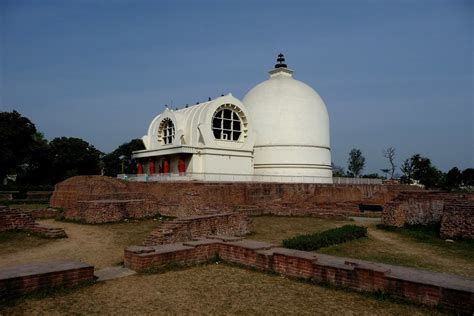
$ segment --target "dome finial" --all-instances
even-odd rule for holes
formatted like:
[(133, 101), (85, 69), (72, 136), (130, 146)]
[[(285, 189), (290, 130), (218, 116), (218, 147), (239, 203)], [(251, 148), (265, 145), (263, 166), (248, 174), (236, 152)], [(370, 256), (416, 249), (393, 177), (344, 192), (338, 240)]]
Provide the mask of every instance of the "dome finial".
[(287, 68), (287, 65), (284, 63), (285, 61), (284, 55), (281, 52), (278, 56), (277, 60), (277, 64), (275, 64), (274, 68)]

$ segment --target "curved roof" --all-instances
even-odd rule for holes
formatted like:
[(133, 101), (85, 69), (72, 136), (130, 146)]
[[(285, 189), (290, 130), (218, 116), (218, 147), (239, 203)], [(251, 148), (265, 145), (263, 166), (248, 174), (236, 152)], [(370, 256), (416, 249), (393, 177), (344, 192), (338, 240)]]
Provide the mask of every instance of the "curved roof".
[(270, 71), (270, 79), (257, 85), (248, 92), (242, 101), (247, 107), (256, 135), (255, 146), (272, 144), (285, 145), (285, 144), (330, 147), (329, 130), (329, 117), (325, 103), (314, 89), (302, 82), (292, 78), (293, 71), (285, 68), (281, 68)]
[[(177, 110), (167, 109), (162, 113), (155, 117), (150, 124), (147, 135), (142, 138), (147, 150), (163, 148), (167, 146), (188, 145), (198, 147), (223, 147), (247, 149), (253, 145), (253, 138), (251, 128), (247, 122), (248, 114), (247, 110), (240, 100), (229, 94), (211, 101), (200, 103), (199, 104)], [(238, 109), (247, 129), (240, 141), (236, 142), (216, 140), (212, 132), (212, 119), (216, 110), (226, 104), (232, 104)], [(175, 129), (175, 138), (171, 144), (164, 145), (159, 143), (158, 136), (160, 124), (166, 117), (173, 122)]]

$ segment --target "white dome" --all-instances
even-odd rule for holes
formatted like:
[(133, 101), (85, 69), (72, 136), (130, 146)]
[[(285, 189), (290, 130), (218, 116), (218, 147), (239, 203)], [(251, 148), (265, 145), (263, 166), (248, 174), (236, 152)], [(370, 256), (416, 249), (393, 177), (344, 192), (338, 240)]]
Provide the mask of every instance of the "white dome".
[(325, 104), (316, 91), (304, 83), (292, 78), (292, 71), (286, 68), (278, 68), (270, 71), (270, 79), (259, 84), (248, 92), (242, 101), (249, 111), (250, 121), (256, 134), (254, 150), (254, 166), (256, 174), (292, 175), (301, 176), (314, 176), (321, 177), (321, 182), (332, 182), (329, 128), (329, 117)]

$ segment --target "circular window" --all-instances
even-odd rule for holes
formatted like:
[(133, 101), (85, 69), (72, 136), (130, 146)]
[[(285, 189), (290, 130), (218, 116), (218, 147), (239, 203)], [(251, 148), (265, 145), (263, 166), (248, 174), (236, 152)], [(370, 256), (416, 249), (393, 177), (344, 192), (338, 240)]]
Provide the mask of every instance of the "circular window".
[(226, 104), (218, 108), (213, 117), (212, 122), (212, 127), (213, 133), (215, 138), (219, 140), (235, 141), (239, 141), (243, 132), (243, 124), (241, 118), (237, 112), (241, 110), (234, 105), (230, 104)]
[(173, 123), (171, 119), (167, 118), (164, 118), (160, 124), (158, 136), (159, 141), (164, 145), (170, 144), (173, 142), (175, 135), (175, 128)]

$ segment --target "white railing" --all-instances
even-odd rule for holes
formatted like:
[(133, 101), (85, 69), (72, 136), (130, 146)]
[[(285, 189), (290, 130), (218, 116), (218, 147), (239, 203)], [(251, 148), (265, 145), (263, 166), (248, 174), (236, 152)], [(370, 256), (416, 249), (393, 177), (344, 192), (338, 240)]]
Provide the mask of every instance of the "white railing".
[(116, 177), (129, 181), (148, 182), (165, 182), (188, 181), (221, 182), (277, 182), (300, 183), (328, 183), (353, 185), (354, 184), (382, 184), (382, 179), (366, 178), (340, 178), (336, 177), (330, 178), (326, 177), (304, 176), (257, 175), (247, 174), (193, 173), (184, 173), (183, 175), (171, 173), (169, 174), (157, 174), (149, 175), (145, 174), (137, 175), (125, 175), (121, 174)]
[(358, 184), (382, 184), (384, 180), (377, 178), (355, 178), (337, 177), (333, 177), (333, 183), (336, 184), (345, 184), (349, 185)]

